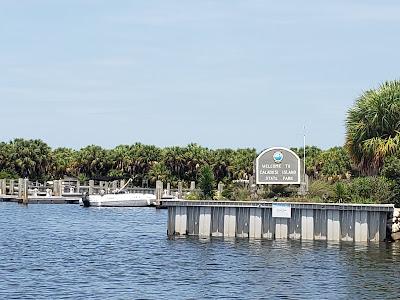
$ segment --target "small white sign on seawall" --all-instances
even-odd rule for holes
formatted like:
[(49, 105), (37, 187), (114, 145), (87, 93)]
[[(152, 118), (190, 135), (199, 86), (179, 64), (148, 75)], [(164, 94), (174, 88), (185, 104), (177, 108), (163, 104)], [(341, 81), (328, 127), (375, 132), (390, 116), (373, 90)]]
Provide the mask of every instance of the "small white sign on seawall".
[(273, 203), (272, 206), (272, 217), (275, 218), (291, 218), (291, 205), (289, 204), (277, 203)]

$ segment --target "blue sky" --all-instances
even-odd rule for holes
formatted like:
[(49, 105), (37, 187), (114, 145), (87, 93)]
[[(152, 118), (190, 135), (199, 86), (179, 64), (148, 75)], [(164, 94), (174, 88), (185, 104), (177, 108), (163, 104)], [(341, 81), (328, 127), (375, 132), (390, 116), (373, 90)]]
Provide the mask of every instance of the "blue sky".
[(7, 141), (16, 137), (41, 138), (53, 147), (64, 146), (78, 148), (92, 143), (109, 148), (117, 145), (138, 142), (160, 146), (183, 145), (193, 142), (212, 148), (254, 147), (259, 150), (272, 146), (302, 146), (303, 125), (306, 125), (307, 143), (324, 148), (344, 144), (344, 123), (346, 112), (363, 90), (376, 87), (385, 80), (399, 79), (400, 61), (400, 1), (394, 1), (287, 1), (250, 1), (220, 0), (182, 1), (152, 0), (141, 1), (1, 0), (0, 8), (0, 141)]

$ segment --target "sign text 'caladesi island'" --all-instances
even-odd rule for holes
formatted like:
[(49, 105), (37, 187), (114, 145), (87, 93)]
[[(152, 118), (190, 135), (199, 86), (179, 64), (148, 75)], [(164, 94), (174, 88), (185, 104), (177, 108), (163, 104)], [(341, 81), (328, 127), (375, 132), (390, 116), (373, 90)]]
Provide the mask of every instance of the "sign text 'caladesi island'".
[(300, 184), (300, 159), (297, 154), (289, 149), (281, 147), (275, 147), (264, 150), (256, 159), (256, 184)]

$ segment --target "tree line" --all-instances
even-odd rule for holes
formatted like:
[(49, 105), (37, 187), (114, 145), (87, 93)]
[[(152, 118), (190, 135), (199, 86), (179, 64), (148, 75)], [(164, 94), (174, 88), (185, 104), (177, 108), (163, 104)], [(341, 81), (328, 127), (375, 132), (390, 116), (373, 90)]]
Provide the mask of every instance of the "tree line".
[(140, 185), (145, 179), (152, 185), (158, 180), (174, 183), (180, 181), (189, 183), (198, 179), (200, 168), (206, 165), (211, 166), (216, 180), (223, 182), (242, 179), (247, 179), (253, 174), (253, 162), (257, 154), (255, 149), (218, 149), (214, 150), (194, 144), (190, 144), (184, 147), (172, 147), (160, 148), (153, 145), (146, 145), (139, 143), (131, 145), (120, 145), (112, 149), (106, 149), (96, 145), (90, 145), (78, 150), (67, 148), (60, 148), (52, 149), (42, 140), (34, 140), (16, 139), (6, 143), (0, 142), (0, 177), (26, 177), (32, 180), (48, 180), (61, 178), (66, 175), (78, 177), (83, 181), (88, 179), (103, 180), (109, 180), (133, 178), (135, 184)]
[[(59, 148), (53, 149), (41, 140), (15, 139), (7, 143), (0, 142), (0, 176), (9, 178), (24, 177), (34, 180), (47, 180), (58, 179), (64, 176), (74, 176), (84, 180), (90, 179), (109, 180), (133, 178), (136, 184), (142, 184), (142, 180), (147, 180), (153, 185), (157, 179), (170, 183), (197, 181), (200, 175), (200, 169), (206, 165), (211, 167), (216, 182), (228, 183), (234, 180), (248, 180), (253, 174), (253, 164), (257, 155), (257, 151), (251, 148), (239, 149), (211, 149), (195, 144), (190, 144), (184, 147), (171, 147), (161, 148), (151, 145), (136, 143), (132, 145), (120, 145), (112, 149), (107, 149), (94, 145), (90, 145), (78, 150), (67, 148)], [(306, 169), (308, 174), (314, 178), (342, 178), (352, 171), (349, 156), (343, 147), (335, 147), (324, 151), (316, 147), (306, 147)], [(304, 148), (291, 148), (301, 156)]]

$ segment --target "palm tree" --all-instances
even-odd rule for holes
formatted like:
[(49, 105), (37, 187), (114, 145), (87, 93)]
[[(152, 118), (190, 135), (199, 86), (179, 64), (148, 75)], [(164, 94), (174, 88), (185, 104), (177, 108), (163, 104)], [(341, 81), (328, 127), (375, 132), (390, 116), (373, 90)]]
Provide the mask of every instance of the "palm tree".
[[(306, 167), (306, 171), (307, 175), (314, 177), (314, 178), (317, 177), (319, 169), (317, 159), (322, 153), (322, 150), (317, 147), (313, 146), (307, 146), (305, 147), (306, 157), (305, 163)], [(302, 147), (300, 148), (291, 148), (292, 152), (293, 150), (302, 160), (304, 153), (304, 148)]]
[(204, 164), (208, 164), (208, 160), (210, 159), (210, 153), (209, 149), (200, 146), (194, 143), (190, 143), (184, 150), (183, 157), (185, 161), (185, 179), (189, 181), (196, 181), (197, 179), (198, 171), (200, 170), (200, 166)]
[(139, 185), (142, 183), (143, 179), (146, 179), (149, 171), (152, 165), (162, 159), (162, 155), (161, 150), (157, 147), (153, 145), (144, 145), (140, 143), (136, 143), (129, 147), (129, 151), (125, 157), (125, 163), (128, 172), (130, 176), (134, 176), (134, 184)]
[(164, 148), (163, 153), (163, 160), (166, 166), (173, 176), (174, 176), (181, 180), (184, 180), (184, 178), (186, 163), (184, 156), (184, 148), (176, 146), (174, 147), (170, 147)]
[(1, 142), (0, 145), (0, 171), (10, 168), (10, 164), (11, 162), (10, 157), (11, 151), (10, 147), (7, 143)]
[(47, 144), (40, 140), (34, 140), (14, 139), (10, 144), (11, 149), (10, 160), (13, 165), (13, 169), (22, 177), (28, 177), (34, 180), (44, 179), (48, 177), (50, 170), (51, 163), (49, 157), (50, 159), (51, 148)]
[(105, 179), (110, 169), (110, 163), (108, 159), (108, 154), (107, 150), (103, 149), (101, 146), (90, 145), (85, 147), (78, 151), (75, 159), (74, 160), (74, 166), (78, 173), (77, 175), (81, 174), (85, 175), (88, 179), (98, 179), (102, 180)]
[(230, 149), (217, 149), (212, 152), (212, 164), (215, 178), (217, 182), (225, 182), (230, 180), (232, 176), (232, 175), (229, 169), (233, 158), (234, 151)]
[[(129, 177), (129, 169), (130, 155), (129, 157), (130, 151), (130, 146), (128, 145), (120, 145), (109, 151), (108, 159), (112, 167), (112, 170), (110, 170), (113, 175), (110, 177)], [(119, 176), (116, 175), (118, 174)]]
[(149, 171), (148, 174), (148, 179), (149, 177), (151, 183), (155, 183), (158, 180), (165, 182), (169, 181), (170, 177), (170, 173), (164, 163), (160, 162), (156, 162), (151, 166)]
[(65, 175), (73, 175), (73, 160), (75, 152), (75, 150), (68, 148), (58, 148), (51, 152), (51, 164), (52, 162), (51, 170), (52, 176), (56, 179), (61, 178)]
[(236, 180), (245, 179), (245, 180), (249, 179), (249, 176), (253, 175), (253, 167), (257, 154), (255, 149), (250, 149), (238, 149), (234, 152), (233, 157), (233, 161), (232, 159), (231, 164), (228, 171), (232, 173), (232, 179)]
[(351, 171), (351, 165), (349, 155), (345, 148), (341, 147), (334, 147), (327, 150), (321, 152), (315, 160), (316, 164), (316, 168), (322, 176), (326, 177), (330, 177), (334, 176), (340, 178), (345, 178)]
[(202, 166), (199, 172), (200, 173), (199, 180), (199, 186), (202, 191), (203, 194), (205, 199), (212, 199), (213, 194), (213, 190), (215, 183), (213, 171), (209, 165), (205, 165), (203, 166)]
[(391, 81), (383, 84), (377, 89), (364, 92), (356, 101), (355, 105), (348, 112), (346, 123), (346, 147), (348, 150), (351, 158), (363, 175), (376, 175), (379, 171), (383, 164), (384, 159), (399, 150), (400, 140), (400, 81)]

